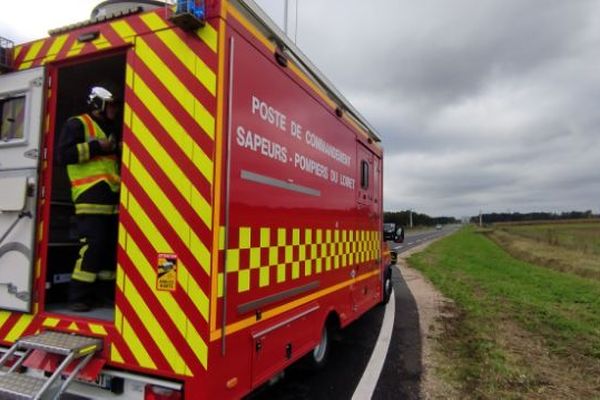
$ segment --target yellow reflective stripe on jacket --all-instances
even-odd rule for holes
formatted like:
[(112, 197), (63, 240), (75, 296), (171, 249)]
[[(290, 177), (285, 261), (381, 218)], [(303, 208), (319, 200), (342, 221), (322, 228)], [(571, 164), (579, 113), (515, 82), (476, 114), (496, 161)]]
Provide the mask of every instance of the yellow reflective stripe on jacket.
[(114, 271), (107, 270), (103, 270), (98, 273), (98, 279), (100, 280), (107, 281), (111, 281), (116, 279), (116, 272)]
[(118, 205), (103, 204), (83, 203), (75, 203), (75, 214), (102, 214), (107, 215), (118, 214)]
[(80, 163), (88, 161), (90, 158), (89, 145), (86, 141), (85, 143), (79, 143), (77, 144), (78, 158), (78, 162)]
[[(107, 140), (107, 137), (98, 124), (88, 115), (84, 114), (76, 117), (83, 125), (85, 142), (77, 144), (78, 158), (79, 162), (76, 164), (68, 164), (67, 170), (71, 183), (72, 199), (74, 203), (83, 193), (96, 184), (103, 181), (107, 183), (112, 191), (116, 193), (119, 191), (120, 179), (117, 160), (115, 156), (99, 156), (90, 158), (89, 141), (92, 139)], [(85, 207), (78, 211), (76, 207), (76, 213), (94, 213)], [(111, 214), (115, 212), (102, 211), (101, 214)]]

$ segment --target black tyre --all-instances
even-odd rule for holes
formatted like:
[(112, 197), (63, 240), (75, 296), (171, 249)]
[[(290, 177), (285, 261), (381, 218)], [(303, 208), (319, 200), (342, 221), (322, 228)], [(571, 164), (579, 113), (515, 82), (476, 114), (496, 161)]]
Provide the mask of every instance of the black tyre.
[(383, 296), (382, 300), (380, 304), (382, 305), (386, 305), (389, 301), (393, 290), (392, 275), (391, 267), (388, 267), (384, 273), (382, 290), (383, 292)]
[(329, 324), (325, 324), (321, 334), (321, 338), (319, 343), (306, 357), (306, 365), (309, 369), (314, 370), (319, 370), (323, 368), (326, 364), (329, 357), (331, 346), (331, 335), (333, 334), (332, 329)]

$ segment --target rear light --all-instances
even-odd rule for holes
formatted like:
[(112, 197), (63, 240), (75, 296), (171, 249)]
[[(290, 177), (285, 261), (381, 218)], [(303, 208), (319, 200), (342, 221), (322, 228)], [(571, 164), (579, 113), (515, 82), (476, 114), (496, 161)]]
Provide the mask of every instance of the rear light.
[(144, 393), (144, 400), (182, 400), (183, 396), (182, 392), (174, 389), (171, 389), (153, 385), (146, 385)]

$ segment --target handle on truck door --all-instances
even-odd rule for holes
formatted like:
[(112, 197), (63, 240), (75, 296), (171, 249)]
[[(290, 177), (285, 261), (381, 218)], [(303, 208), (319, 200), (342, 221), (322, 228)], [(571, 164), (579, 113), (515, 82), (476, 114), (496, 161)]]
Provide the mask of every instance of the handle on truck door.
[(10, 225), (6, 232), (4, 233), (0, 239), (0, 244), (1, 244), (15, 227), (22, 218), (27, 217), (32, 218), (32, 216), (31, 212), (27, 211), (21, 211), (14, 222)]

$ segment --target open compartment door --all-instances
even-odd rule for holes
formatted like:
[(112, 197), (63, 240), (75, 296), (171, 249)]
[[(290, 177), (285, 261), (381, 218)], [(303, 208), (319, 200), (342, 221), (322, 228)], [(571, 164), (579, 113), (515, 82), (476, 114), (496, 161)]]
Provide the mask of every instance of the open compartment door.
[(40, 136), (42, 121), (44, 90), (44, 67), (0, 76), (0, 309), (29, 312), (31, 308), (31, 298), (35, 257), (34, 253), (38, 178), (38, 170), (40, 155)]

